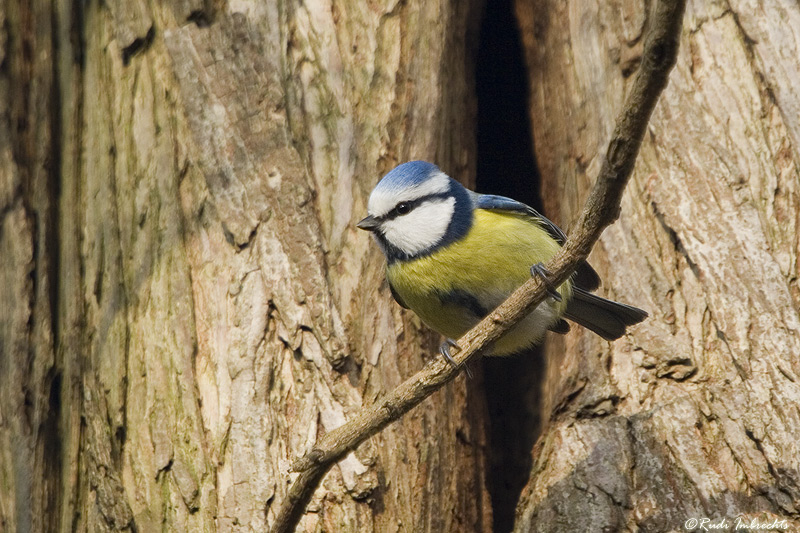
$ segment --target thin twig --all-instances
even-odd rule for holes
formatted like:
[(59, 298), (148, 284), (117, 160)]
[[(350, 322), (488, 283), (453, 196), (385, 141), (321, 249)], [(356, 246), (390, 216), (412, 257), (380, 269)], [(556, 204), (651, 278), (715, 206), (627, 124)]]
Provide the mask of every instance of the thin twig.
[[(669, 73), (676, 61), (685, 0), (658, 0), (651, 17), (641, 64), (616, 125), (602, 168), (577, 225), (558, 254), (546, 265), (550, 283), (557, 286), (567, 279), (587, 256), (604, 229), (618, 218), (623, 190), (629, 180), (649, 120), (660, 94), (666, 86)], [(368, 438), (376, 434), (454, 378), (467, 363), (525, 316), (547, 296), (547, 289), (538, 277), (533, 277), (457, 342), (461, 349), (453, 356), (460, 367), (455, 368), (438, 358), (372, 405), (364, 409), (344, 425), (322, 436), (312, 450), (293, 464), (292, 469), (300, 474), (291, 487), (273, 526), (273, 533), (287, 533), (294, 530), (314, 492), (325, 474), (334, 464)]]

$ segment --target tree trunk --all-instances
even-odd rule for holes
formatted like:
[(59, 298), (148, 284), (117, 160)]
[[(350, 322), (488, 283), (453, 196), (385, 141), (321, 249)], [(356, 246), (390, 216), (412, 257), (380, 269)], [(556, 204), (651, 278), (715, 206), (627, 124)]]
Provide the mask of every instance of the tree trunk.
[[(800, 9), (796, 4), (731, 2), (724, 7), (706, 2), (689, 2), (677, 67), (657, 108), (624, 201), (620, 221), (605, 232), (591, 259), (605, 281), (603, 293), (646, 309), (652, 317), (613, 344), (580, 330), (548, 344), (549, 367), (543, 410), (545, 427), (534, 451), (534, 468), (517, 510), (516, 531), (671, 531), (697, 528), (704, 517), (733, 529), (740, 514), (745, 523), (784, 520), (789, 531), (800, 526), (800, 412), (796, 408), (800, 395), (800, 327), (797, 277), (800, 133), (800, 49)], [(637, 65), (648, 17), (642, 2), (516, 1), (516, 9), (524, 37), (532, 90), (531, 113), (546, 212), (565, 225), (575, 219), (598, 170), (630, 77)]]
[[(424, 365), (440, 340), (393, 302), (383, 278), (382, 256), (355, 227), (376, 179), (397, 163), (416, 158), (434, 161), (463, 182), (473, 185), (476, 169), (474, 66), (481, 1), (224, 3), (197, 0), (57, 2), (6, 0), (0, 13), (0, 433), (0, 531), (262, 531), (271, 524), (293, 478), (288, 466), (325, 433)], [(591, 259), (605, 280), (603, 294), (647, 309), (652, 317), (613, 344), (575, 327), (567, 337), (550, 336), (541, 415), (544, 425), (514, 525), (517, 531), (682, 530), (689, 519), (785, 519), (789, 528), (800, 526), (799, 299), (797, 268), (800, 135), (800, 7), (774, 2), (759, 8), (736, 0), (723, 7), (695, 1), (688, 8), (679, 62), (655, 115), (617, 224), (607, 230)], [(300, 525), (306, 531), (488, 531), (493, 527), (487, 480), (490, 456), (482, 373), (459, 379), (353, 453), (325, 478)], [(568, 228), (589, 192), (638, 58), (648, 17), (643, 3), (514, 0), (528, 65), (533, 132), (546, 214)], [(527, 388), (496, 369), (490, 371), (502, 394)], [(529, 439), (506, 413), (501, 424)]]
[[(290, 462), (310, 449), (316, 438), (423, 366), (440, 341), (394, 303), (384, 282), (381, 255), (354, 224), (364, 213), (367, 195), (381, 174), (410, 157), (435, 160), (461, 180), (475, 179), (473, 63), (479, 9), (477, 2), (223, 4), (191, 0), (157, 3), (139, 1), (57, 2), (8, 0), (3, 7), (0, 148), (0, 301), (0, 525), (7, 531), (263, 531), (275, 515), (291, 481)], [(486, 411), (479, 379), (456, 381), (350, 456), (326, 477), (300, 526), (305, 531), (490, 531), (491, 513), (485, 481)]]

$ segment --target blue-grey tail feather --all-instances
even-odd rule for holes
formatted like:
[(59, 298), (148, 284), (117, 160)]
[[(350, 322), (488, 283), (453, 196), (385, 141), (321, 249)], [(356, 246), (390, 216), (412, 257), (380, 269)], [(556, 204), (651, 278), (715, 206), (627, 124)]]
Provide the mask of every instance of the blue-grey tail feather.
[(635, 307), (605, 299), (590, 293), (578, 287), (574, 287), (572, 297), (568, 303), (564, 317), (575, 322), (599, 335), (607, 340), (615, 340), (624, 335), (627, 327), (642, 321), (649, 315), (644, 311)]
[(580, 263), (573, 276), (573, 281), (574, 285), (588, 291), (593, 291), (600, 287), (600, 279), (598, 274), (588, 262), (585, 261)]

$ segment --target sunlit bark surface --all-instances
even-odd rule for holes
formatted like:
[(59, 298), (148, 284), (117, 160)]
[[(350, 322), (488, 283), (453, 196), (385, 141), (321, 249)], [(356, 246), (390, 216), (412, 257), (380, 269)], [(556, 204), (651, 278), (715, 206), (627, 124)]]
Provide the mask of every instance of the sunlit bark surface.
[[(421, 367), (439, 342), (393, 302), (383, 280), (381, 255), (354, 223), (364, 215), (366, 197), (377, 179), (402, 159), (434, 159), (460, 179), (474, 179), (474, 103), (471, 66), (479, 9), (473, 2), (312, 2), (206, 3), (198, 0), (81, 2), (5, 1), (0, 56), (0, 401), (0, 529), (10, 531), (265, 531), (287, 491), (290, 461), (307, 451), (318, 437)], [(478, 381), (460, 379), (344, 460), (325, 478), (300, 526), (309, 531), (487, 531), (492, 523), (485, 481), (485, 406)]]
[[(800, 410), (800, 330), (797, 277), (798, 161), (800, 154), (800, 49), (800, 7), (790, 2), (689, 2), (678, 64), (655, 113), (617, 224), (607, 230), (591, 259), (605, 280), (603, 293), (646, 309), (652, 317), (612, 345), (580, 330), (549, 343), (544, 432), (534, 452), (534, 468), (517, 511), (517, 531), (681, 531), (691, 518), (760, 520), (762, 524), (781, 518), (790, 530), (800, 525)], [(576, 217), (599, 166), (632, 72), (636, 68), (648, 16), (641, 2), (516, 1), (530, 69), (531, 109), (537, 158), (543, 178), (546, 211), (566, 226)]]
[[(481, 2), (274, 2), (252, 3), (7, 0), (0, 13), (0, 531), (265, 531), (294, 479), (288, 465), (318, 438), (424, 365), (440, 341), (394, 303), (383, 280), (381, 255), (354, 223), (363, 216), (367, 196), (378, 177), (402, 160), (429, 159), (468, 184), (476, 169), (474, 71)], [(800, 526), (800, 359), (797, 268), (800, 135), (800, 7), (790, 2), (689, 2), (679, 60), (654, 116), (617, 224), (607, 230), (591, 259), (605, 280), (603, 294), (645, 308), (652, 316), (613, 345), (581, 330), (549, 339), (541, 437), (516, 519), (517, 531), (680, 531), (691, 517), (785, 519), (789, 528)], [(489, 531), (493, 520), (487, 489), (487, 423), (480, 371), (472, 381), (460, 378), (349, 456), (325, 478), (300, 525), (303, 531)], [(588, 193), (641, 51), (647, 3), (515, 0), (529, 70), (531, 118), (546, 214), (568, 229)]]

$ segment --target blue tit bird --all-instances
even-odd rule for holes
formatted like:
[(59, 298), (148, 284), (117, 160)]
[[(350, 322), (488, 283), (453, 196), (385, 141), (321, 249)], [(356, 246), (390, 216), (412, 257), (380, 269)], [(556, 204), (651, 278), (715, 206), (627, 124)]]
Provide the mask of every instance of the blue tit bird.
[[(555, 224), (527, 205), (502, 196), (478, 194), (465, 188), (433, 164), (422, 161), (412, 161), (398, 166), (385, 175), (373, 190), (368, 201), (368, 216), (358, 223), (357, 227), (371, 232), (387, 260), (386, 275), (392, 295), (399, 304), (414, 311), (424, 323), (446, 337), (440, 352), (450, 361), (449, 346), (500, 304), (533, 273), (544, 274), (541, 265), (553, 257), (567, 237)], [(629, 326), (640, 322), (648, 316), (643, 310), (590, 294), (600, 283), (598, 275), (588, 263), (583, 262), (572, 277), (556, 288), (552, 287), (548, 298), (492, 345), (490, 355), (505, 355), (520, 351), (541, 342), (547, 330), (565, 334), (569, 329), (566, 318), (587, 328), (609, 341), (621, 337)]]

